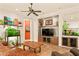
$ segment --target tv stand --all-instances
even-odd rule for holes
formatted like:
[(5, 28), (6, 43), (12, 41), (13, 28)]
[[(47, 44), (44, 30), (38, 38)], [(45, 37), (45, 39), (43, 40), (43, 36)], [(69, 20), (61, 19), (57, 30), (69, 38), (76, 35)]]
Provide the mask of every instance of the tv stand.
[(54, 45), (58, 45), (58, 37), (56, 36), (49, 37), (45, 36), (43, 36), (41, 41), (46, 43), (50, 43)]
[(43, 37), (43, 42), (45, 42), (50, 43), (51, 41), (51, 37)]

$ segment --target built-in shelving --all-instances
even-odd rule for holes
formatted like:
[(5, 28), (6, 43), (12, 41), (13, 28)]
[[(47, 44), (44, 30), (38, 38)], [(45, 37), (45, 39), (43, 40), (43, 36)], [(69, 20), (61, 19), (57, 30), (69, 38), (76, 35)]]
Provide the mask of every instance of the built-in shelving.
[(78, 39), (79, 41), (78, 37), (72, 36), (63, 36), (62, 39), (62, 45), (65, 46), (72, 47), (76, 47), (77, 49), (78, 45)]
[[(0, 25), (3, 26), (3, 29), (4, 29), (9, 26), (15, 27), (17, 30), (18, 28), (22, 27), (22, 23), (18, 21), (18, 25), (15, 24), (16, 23), (10, 20), (8, 20), (9, 19), (5, 20), (5, 19), (3, 19), (3, 23), (1, 23)], [(4, 35), (5, 35), (5, 40), (7, 42), (7, 46), (9, 44), (9, 37), (16, 37), (17, 38), (17, 43), (16, 43), (17, 45), (20, 43), (21, 43), (21, 33), (19, 35), (16, 35), (16, 36), (7, 36), (7, 34), (5, 30)], [(19, 30), (19, 32), (21, 31)], [(10, 22), (11, 22), (11, 23)], [(10, 24), (9, 23), (10, 23)]]
[[(41, 37), (43, 39), (38, 41), (44, 41), (50, 43), (53, 41), (53, 44), (56, 43), (58, 44), (58, 38), (57, 40), (52, 38), (55, 38), (53, 37), (57, 38), (58, 37), (59, 29), (58, 31), (59, 27), (59, 15), (55, 15), (57, 16), (53, 16), (39, 19), (39, 34), (38, 32), (39, 36), (39, 39)], [(42, 29), (53, 29), (53, 35), (51, 36), (47, 35), (49, 36), (45, 35), (47, 36), (42, 35)], [(41, 21), (40, 22), (40, 20), (41, 20)]]
[(66, 37), (71, 38), (79, 38), (79, 36), (72, 36), (62, 35), (62, 37), (68, 38)]
[[(66, 21), (67, 24), (68, 24), (68, 28), (67, 31), (70, 31), (70, 34), (64, 34), (62, 33), (62, 46), (65, 46), (65, 47), (76, 47), (76, 48), (79, 48), (79, 36), (78, 35), (72, 34), (72, 32), (79, 32), (79, 20), (65, 20), (63, 21), (64, 24), (64, 21)], [(62, 28), (64, 28), (62, 27)], [(63, 31), (62, 32), (63, 32)]]

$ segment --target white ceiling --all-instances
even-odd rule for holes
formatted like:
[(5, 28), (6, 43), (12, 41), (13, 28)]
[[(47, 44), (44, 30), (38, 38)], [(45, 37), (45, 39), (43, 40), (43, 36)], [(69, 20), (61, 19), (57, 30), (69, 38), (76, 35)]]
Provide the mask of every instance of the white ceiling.
[[(79, 4), (75, 3), (34, 3), (33, 5), (33, 9), (37, 10), (41, 10), (43, 12), (39, 14), (45, 14), (58, 11), (59, 10), (61, 10), (74, 7), (77, 6), (79, 6)], [(14, 12), (18, 14), (26, 14), (19, 11), (28, 10), (28, 7), (31, 5), (28, 3), (3, 3), (1, 4), (0, 5), (0, 11), (4, 11), (7, 12), (5, 11), (9, 12), (13, 12), (14, 14)], [(17, 11), (15, 10), (18, 9)]]

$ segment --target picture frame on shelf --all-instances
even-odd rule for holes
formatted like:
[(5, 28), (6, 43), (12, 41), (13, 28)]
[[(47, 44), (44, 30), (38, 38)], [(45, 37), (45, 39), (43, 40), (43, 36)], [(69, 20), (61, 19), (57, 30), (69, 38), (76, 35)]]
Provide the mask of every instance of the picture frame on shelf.
[(51, 19), (49, 19), (45, 21), (45, 25), (53, 25), (53, 20)]

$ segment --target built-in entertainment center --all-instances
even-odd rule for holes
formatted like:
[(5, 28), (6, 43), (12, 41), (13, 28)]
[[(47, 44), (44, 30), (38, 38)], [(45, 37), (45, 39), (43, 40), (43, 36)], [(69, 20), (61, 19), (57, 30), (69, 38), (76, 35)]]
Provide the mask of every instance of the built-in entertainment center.
[[(39, 35), (40, 37), (39, 38), (41, 37), (43, 42), (49, 43), (53, 43), (54, 45), (54, 42), (57, 46), (58, 42), (58, 39), (57, 41), (58, 35), (58, 31), (59, 33), (58, 28), (58, 17), (60, 16), (57, 15), (55, 16), (45, 18), (39, 19), (39, 22), (41, 19), (41, 23), (40, 21), (39, 24), (40, 25), (39, 28)], [(39, 40), (40, 40), (41, 39), (39, 39)]]
[(42, 30), (42, 36), (41, 37), (43, 38), (43, 42), (50, 43), (57, 45), (58, 45), (58, 38), (57, 40), (58, 37), (56, 33), (56, 32), (55, 28), (42, 28), (41, 32)]

